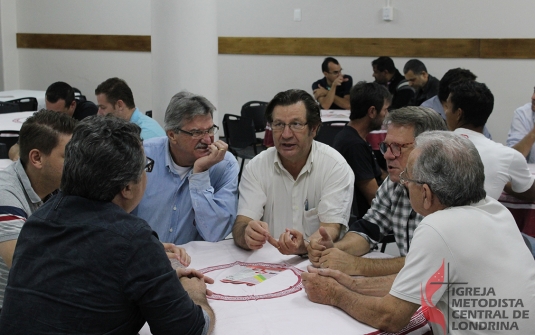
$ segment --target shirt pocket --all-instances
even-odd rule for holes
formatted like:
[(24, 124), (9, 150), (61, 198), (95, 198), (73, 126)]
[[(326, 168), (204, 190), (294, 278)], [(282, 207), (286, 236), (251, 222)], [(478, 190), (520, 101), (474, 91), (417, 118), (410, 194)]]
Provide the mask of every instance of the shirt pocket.
[(303, 225), (304, 225), (303, 229), (305, 236), (305, 238), (309, 238), (312, 234), (318, 230), (320, 226), (320, 221), (318, 216), (318, 212), (316, 208), (315, 208), (305, 211), (304, 212), (304, 221)]

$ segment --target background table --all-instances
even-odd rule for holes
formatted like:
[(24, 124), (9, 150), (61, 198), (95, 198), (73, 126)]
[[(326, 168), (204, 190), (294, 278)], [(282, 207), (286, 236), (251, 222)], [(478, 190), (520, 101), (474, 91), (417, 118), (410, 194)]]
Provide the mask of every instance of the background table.
[[(297, 292), (281, 297), (260, 300), (238, 301), (208, 300), (216, 315), (216, 324), (213, 334), (218, 335), (237, 334), (267, 334), (271, 335), (300, 334), (369, 334), (376, 330), (355, 320), (338, 308), (314, 303), (308, 299), (304, 289)], [(233, 240), (226, 240), (217, 243), (203, 242), (190, 242), (184, 246), (192, 259), (191, 267), (199, 269), (241, 261), (250, 263), (261, 262), (291, 265), (305, 271), (310, 262), (297, 256), (286, 256), (279, 253), (277, 249), (268, 244), (258, 251), (252, 252), (243, 250), (235, 246)], [(413, 329), (413, 334), (422, 334), (430, 329), (420, 312), (410, 325)], [(224, 278), (223, 271), (206, 273), (217, 282)], [(148, 324), (140, 331), (140, 335), (150, 335)], [(277, 279), (275, 277), (255, 286), (266, 284)], [(376, 252), (370, 255), (374, 256), (385, 257), (384, 254)], [(215, 284), (212, 289), (217, 293)], [(220, 284), (224, 285), (237, 285), (235, 284)]]
[(15, 113), (10, 113), (0, 114), (0, 131), (19, 131), (23, 124), (26, 119), (34, 114), (36, 112), (17, 112)]
[(0, 101), (9, 101), (17, 99), (32, 97), (36, 98), (38, 102), (38, 106), (37, 110), (39, 110), (46, 107), (45, 96), (46, 91), (24, 90), (11, 90), (9, 91), (0, 91)]
[[(499, 199), (502, 204), (509, 209), (515, 219), (520, 231), (530, 236), (535, 237), (535, 203), (523, 201), (513, 197), (504, 192), (503, 192)], [(531, 173), (535, 175), (535, 164), (528, 164)]]

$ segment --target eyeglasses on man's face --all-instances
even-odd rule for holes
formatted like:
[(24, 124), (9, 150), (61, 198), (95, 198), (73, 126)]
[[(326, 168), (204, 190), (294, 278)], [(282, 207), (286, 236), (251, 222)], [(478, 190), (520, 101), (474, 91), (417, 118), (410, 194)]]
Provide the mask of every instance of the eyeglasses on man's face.
[(219, 128), (219, 127), (215, 125), (212, 126), (212, 127), (206, 130), (192, 130), (188, 131), (181, 129), (177, 129), (178, 131), (186, 134), (192, 137), (192, 139), (199, 139), (203, 138), (206, 134), (212, 136), (218, 132)]
[(146, 157), (146, 164), (144, 168), (145, 171), (149, 173), (153, 170), (154, 164), (154, 160), (149, 157)]
[(388, 144), (385, 142), (381, 142), (379, 145), (380, 150), (383, 155), (387, 152), (387, 151), (389, 147), (391, 152), (397, 159), (401, 154), (401, 149), (413, 144), (414, 142), (407, 143), (403, 144), (395, 143)]
[(409, 182), (412, 182), (418, 184), (427, 184), (427, 183), (422, 181), (411, 179), (406, 177), (407, 169), (406, 167), (400, 174), (399, 176), (400, 184), (405, 185)]
[(331, 71), (327, 73), (334, 75), (335, 76), (337, 76), (341, 74), (343, 69), (341, 67), (340, 70), (336, 71)]
[(299, 131), (303, 130), (308, 123), (294, 122), (288, 123), (288, 124), (277, 121), (276, 121), (271, 124), (272, 131), (275, 131), (279, 132), (284, 131), (285, 127), (287, 126), (293, 131)]

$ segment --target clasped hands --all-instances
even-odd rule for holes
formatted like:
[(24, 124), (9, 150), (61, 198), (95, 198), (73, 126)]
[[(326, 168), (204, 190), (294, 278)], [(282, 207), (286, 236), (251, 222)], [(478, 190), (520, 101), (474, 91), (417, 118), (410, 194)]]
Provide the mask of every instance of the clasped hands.
[(302, 233), (296, 230), (287, 228), (284, 233), (281, 234), (279, 240), (275, 239), (269, 232), (269, 229), (267, 223), (262, 221), (252, 220), (247, 225), (245, 232), (245, 241), (249, 249), (253, 250), (257, 250), (263, 247), (266, 242), (272, 245), (279, 250), (282, 254), (288, 255), (297, 254), (307, 254), (307, 244), (305, 241)]

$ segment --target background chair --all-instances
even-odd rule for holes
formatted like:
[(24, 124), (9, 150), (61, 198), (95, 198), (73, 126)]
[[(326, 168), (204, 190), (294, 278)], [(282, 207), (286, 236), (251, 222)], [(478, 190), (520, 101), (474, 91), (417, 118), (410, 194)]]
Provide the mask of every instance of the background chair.
[(74, 87), (72, 87), (75, 96), (75, 100), (82, 102), (88, 101), (87, 100), (86, 96), (82, 94), (80, 90)]
[(225, 114), (223, 118), (223, 127), (225, 135), (230, 151), (237, 157), (242, 158), (238, 180), (239, 183), (244, 165), (246, 159), (251, 159), (260, 152), (266, 149), (266, 147), (257, 143), (255, 129), (253, 119), (247, 117), (229, 114)]
[(4, 159), (9, 158), (8, 155), (9, 150), (12, 146), (18, 142), (19, 135), (19, 131), (0, 131), (0, 143), (4, 148), (5, 149), (0, 148), (0, 159)]
[(19, 112), (20, 110), (18, 105), (10, 102), (0, 102), (0, 114), (10, 113)]
[(327, 122), (323, 122), (315, 138), (315, 140), (326, 144), (332, 147), (334, 140), (335, 136), (339, 133), (348, 122), (348, 121), (331, 121)]
[(23, 98), (7, 101), (11, 103), (18, 105), (19, 109), (19, 111), (37, 111), (38, 107), (38, 102), (36, 98), (34, 97), (25, 97), (27, 98)]
[(146, 111), (145, 114), (147, 116), (151, 118), (153, 117), (153, 115), (152, 110), (148, 110), (150, 111)]
[[(256, 101), (250, 101), (243, 105), (240, 113), (242, 117), (248, 117), (252, 119), (254, 123), (255, 133), (264, 132), (266, 127), (265, 110), (267, 106), (268, 102)], [(264, 139), (257, 138), (257, 143), (262, 143)]]
[(390, 243), (394, 243), (396, 242), (394, 234), (391, 230), (387, 235), (385, 235), (381, 241), (382, 245), (381, 246), (381, 252), (384, 253), (386, 249), (387, 244)]

